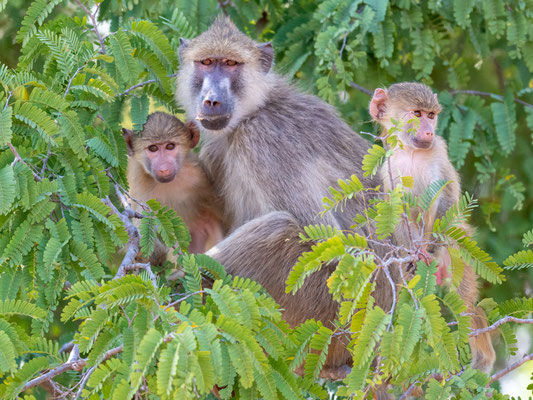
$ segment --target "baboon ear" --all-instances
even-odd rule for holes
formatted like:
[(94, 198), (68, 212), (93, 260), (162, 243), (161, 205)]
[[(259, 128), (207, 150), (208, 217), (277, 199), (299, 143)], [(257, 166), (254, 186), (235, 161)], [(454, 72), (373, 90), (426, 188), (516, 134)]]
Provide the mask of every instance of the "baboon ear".
[(179, 42), (179, 48), (178, 53), (180, 61), (181, 63), (183, 59), (182, 54), (183, 56), (183, 51), (189, 44), (189, 40), (182, 37), (180, 37)]
[(190, 147), (191, 149), (195, 147), (198, 143), (200, 138), (200, 132), (198, 128), (198, 127), (194, 121), (188, 121), (185, 125), (190, 135)]
[(381, 88), (377, 88), (374, 93), (369, 106), (369, 112), (372, 117), (375, 121), (380, 121), (383, 117), (386, 111), (386, 103), (388, 99), (387, 92)]
[(127, 152), (129, 156), (132, 156), (134, 151), (133, 146), (133, 141), (132, 139), (134, 134), (131, 130), (124, 128), (122, 128), (122, 133), (127, 145)]
[(260, 62), (264, 72), (266, 73), (269, 72), (272, 66), (274, 54), (273, 48), (271, 42), (268, 42), (260, 44), (259, 43), (258, 47), (261, 52)]

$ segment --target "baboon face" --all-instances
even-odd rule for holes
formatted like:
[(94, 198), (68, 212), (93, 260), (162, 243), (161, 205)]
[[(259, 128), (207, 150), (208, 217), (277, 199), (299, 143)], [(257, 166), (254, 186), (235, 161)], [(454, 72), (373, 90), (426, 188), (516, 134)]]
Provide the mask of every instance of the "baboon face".
[(259, 109), (265, 102), (271, 87), (270, 82), (271, 76), (270, 72), (273, 60), (273, 49), (270, 43), (257, 43), (239, 31), (229, 18), (220, 15), (206, 32), (193, 39), (181, 39), (179, 48), (180, 66), (176, 96), (179, 103), (184, 106), (189, 117), (198, 120), (205, 129), (212, 131), (228, 131), (234, 127), (244, 118)]
[(194, 88), (198, 90), (197, 105), (197, 114), (196, 119), (199, 120), (203, 127), (210, 130), (221, 130), (227, 126), (234, 112), (235, 103), (234, 98), (240, 95), (240, 90), (241, 72), (244, 64), (232, 59), (216, 57), (212, 57), (199, 60), (194, 62)]
[(185, 158), (190, 150), (195, 147), (199, 140), (200, 132), (194, 122), (190, 121), (184, 124), (174, 116), (161, 112), (157, 112), (149, 115), (141, 132), (137, 134), (130, 130), (123, 128), (123, 136), (126, 142), (129, 156), (134, 158), (144, 167), (145, 171), (160, 183), (167, 183), (173, 181), (177, 174), (181, 169)]
[[(422, 84), (411, 82), (407, 82), (392, 85), (388, 90), (379, 88), (375, 90), (374, 94), (369, 107), (369, 111), (374, 120), (380, 123), (387, 131), (395, 125), (394, 121), (402, 121), (401, 129), (398, 133), (399, 138), (403, 144), (415, 149), (429, 149), (432, 147), (439, 114), (441, 107), (438, 101), (437, 95), (432, 92), (430, 88)], [(418, 122), (413, 123), (414, 119)]]

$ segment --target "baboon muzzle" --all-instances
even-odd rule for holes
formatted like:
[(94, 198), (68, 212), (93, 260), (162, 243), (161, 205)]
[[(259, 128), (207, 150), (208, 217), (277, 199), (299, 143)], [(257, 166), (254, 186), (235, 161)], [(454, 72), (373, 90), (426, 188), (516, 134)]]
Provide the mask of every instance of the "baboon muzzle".
[(205, 79), (202, 86), (202, 91), (201, 102), (196, 119), (199, 120), (203, 127), (210, 130), (220, 130), (226, 127), (230, 121), (232, 115), (234, 103), (229, 88), (229, 81), (224, 77), (220, 77), (218, 73), (214, 73), (209, 76), (209, 79)]

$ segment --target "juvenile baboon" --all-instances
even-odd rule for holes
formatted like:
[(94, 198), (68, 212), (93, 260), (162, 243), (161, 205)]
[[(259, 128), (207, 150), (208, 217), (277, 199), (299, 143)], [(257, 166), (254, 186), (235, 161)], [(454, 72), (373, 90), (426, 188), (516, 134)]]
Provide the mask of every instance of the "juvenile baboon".
[[(319, 219), (323, 198), (339, 178), (347, 178), (355, 172), (366, 186), (377, 186), (378, 179), (363, 177), (361, 171), (362, 159), (368, 148), (367, 142), (351, 130), (333, 108), (315, 96), (302, 93), (284, 78), (272, 71), (273, 49), (270, 43), (258, 44), (240, 32), (227, 17), (219, 17), (207, 31), (192, 40), (180, 39), (180, 66), (176, 98), (184, 107), (189, 117), (197, 119), (205, 130), (205, 141), (199, 157), (225, 206), (225, 214), (229, 219), (230, 235), (207, 253), (225, 265), (229, 273), (251, 278), (260, 282), (284, 310), (284, 317), (293, 326), (311, 318), (321, 319), (328, 327), (336, 317), (338, 306), (327, 291), (326, 280), (334, 267), (329, 266), (310, 276), (301, 290), (295, 295), (285, 293), (285, 280), (302, 252), (310, 249), (309, 245), (300, 243), (298, 236), (304, 225), (320, 222), (342, 229), (349, 229), (353, 223), (352, 218), (365, 207), (360, 197), (348, 201), (343, 213), (334, 211)], [(341, 377), (346, 373), (350, 358), (346, 345), (337, 337), (331, 344), (322, 376)], [(390, 284), (384, 280), (387, 290), (377, 294), (378, 300), (390, 304)]]
[[(424, 229), (419, 229), (419, 223), (400, 224), (395, 233), (395, 242), (410, 247), (412, 239), (429, 241), (435, 219), (443, 217), (448, 209), (459, 202), (461, 192), (459, 175), (449, 160), (446, 143), (440, 136), (435, 135), (438, 117), (441, 110), (437, 97), (428, 86), (418, 83), (400, 83), (392, 85), (388, 90), (377, 88), (370, 103), (370, 115), (384, 127), (383, 134), (387, 134), (394, 125), (393, 121), (404, 121), (397, 135), (403, 147), (397, 146), (390, 158), (390, 167), (386, 163), (380, 170), (384, 188), (388, 191), (400, 182), (401, 176), (411, 176), (415, 179), (412, 191), (413, 195), (421, 195), (429, 184), (437, 180), (451, 181), (444, 188), (430, 209), (423, 214)], [(463, 279), (457, 289), (472, 316), (472, 327), (476, 329), (486, 327), (486, 316), (483, 310), (475, 305), (478, 298), (477, 280), (472, 265), (465, 264)], [(496, 358), (489, 332), (470, 339), (472, 351), (472, 366), (489, 373)], [(447, 276), (447, 271), (451, 261), (447, 248), (438, 244), (424, 247), (431, 257), (438, 261), (437, 283), (441, 284)], [(418, 129), (408, 122), (415, 117), (419, 119)], [(462, 227), (469, 235), (472, 230), (465, 222)], [(407, 131), (416, 128), (414, 134)]]
[[(222, 239), (221, 209), (207, 177), (198, 163), (197, 155), (191, 151), (198, 143), (200, 134), (195, 124), (191, 122), (184, 124), (176, 117), (162, 112), (157, 112), (149, 115), (141, 132), (138, 134), (123, 128), (123, 134), (127, 144), (129, 159), (127, 175), (130, 186), (130, 193), (133, 198), (143, 202), (154, 198), (162, 204), (173, 208), (183, 219), (190, 231), (191, 239), (189, 249), (190, 253), (201, 253)], [(158, 264), (164, 262), (167, 256), (167, 249), (158, 241), (154, 253), (150, 258), (151, 262)], [(134, 203), (134, 207), (140, 207)]]

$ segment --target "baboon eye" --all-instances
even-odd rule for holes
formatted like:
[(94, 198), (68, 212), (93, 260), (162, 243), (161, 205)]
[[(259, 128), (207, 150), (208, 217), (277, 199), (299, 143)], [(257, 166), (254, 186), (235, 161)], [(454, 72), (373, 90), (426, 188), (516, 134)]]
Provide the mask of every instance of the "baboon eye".
[(417, 110), (415, 112), (414, 110), (414, 115), (419, 118), (420, 116), (421, 118), (421, 111)]
[(158, 150), (158, 146), (156, 145), (150, 145), (148, 148), (149, 151), (152, 152), (157, 152)]
[(173, 150), (175, 148), (175, 144), (173, 143), (169, 143), (164, 147), (168, 150)]
[(238, 64), (238, 62), (234, 60), (226, 60), (226, 65), (230, 66), (234, 66)]
[(435, 115), (435, 114), (434, 112), (430, 112), (428, 115), (429, 120), (430, 119), (434, 119)]
[(212, 60), (210, 59), (205, 59), (201, 60), (201, 62), (202, 64), (207, 66), (212, 64)]

